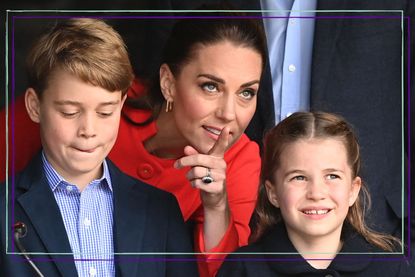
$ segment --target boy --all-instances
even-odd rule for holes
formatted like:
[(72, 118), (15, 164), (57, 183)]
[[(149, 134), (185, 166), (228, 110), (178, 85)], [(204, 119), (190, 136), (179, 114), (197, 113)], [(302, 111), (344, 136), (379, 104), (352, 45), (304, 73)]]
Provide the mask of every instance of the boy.
[[(116, 275), (131, 276), (196, 276), (197, 272), (194, 263), (167, 263), (158, 255), (158, 262), (137, 262), (150, 259), (154, 256), (132, 254), (139, 253), (192, 252), (191, 244), (176, 200), (172, 195), (147, 185), (124, 174), (105, 158), (114, 144), (117, 136), (122, 106), (133, 77), (131, 65), (122, 39), (112, 28), (101, 20), (83, 18), (60, 22), (38, 40), (31, 50), (28, 60), (29, 87), (25, 95), (26, 108), (32, 121), (39, 123), (43, 149), (14, 181), (0, 186), (1, 224), (0, 233), (1, 239), (0, 276), (32, 276), (34, 271), (19, 253), (11, 237), (18, 231), (14, 226), (17, 222), (26, 224), (27, 235), (19, 240), (40, 272), (46, 276), (112, 276)], [(9, 200), (5, 203), (7, 188)], [(3, 210), (8, 204), (8, 214)]]

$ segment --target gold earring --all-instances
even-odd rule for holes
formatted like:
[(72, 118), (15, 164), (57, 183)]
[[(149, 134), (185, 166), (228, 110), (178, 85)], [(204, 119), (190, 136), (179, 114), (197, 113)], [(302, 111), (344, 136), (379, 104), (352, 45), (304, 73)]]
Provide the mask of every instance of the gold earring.
[(166, 107), (165, 111), (168, 112), (172, 111), (173, 107), (173, 101), (169, 99), (167, 100), (166, 101)]

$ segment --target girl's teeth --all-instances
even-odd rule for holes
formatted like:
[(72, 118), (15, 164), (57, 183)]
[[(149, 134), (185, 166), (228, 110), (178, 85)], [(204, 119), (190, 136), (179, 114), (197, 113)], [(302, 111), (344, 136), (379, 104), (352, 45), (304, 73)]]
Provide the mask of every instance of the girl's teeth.
[(304, 211), (305, 214), (317, 214), (319, 215), (328, 213), (328, 210), (307, 210), (309, 211)]

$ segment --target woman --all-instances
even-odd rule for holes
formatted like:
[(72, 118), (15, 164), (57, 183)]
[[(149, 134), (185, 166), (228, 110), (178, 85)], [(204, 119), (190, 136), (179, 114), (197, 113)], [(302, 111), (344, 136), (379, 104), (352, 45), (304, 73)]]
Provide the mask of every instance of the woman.
[[(212, 253), (230, 252), (247, 243), (249, 232), (249, 220), (255, 204), (260, 165), (258, 146), (243, 134), (255, 111), (256, 98), (266, 53), (264, 38), (260, 23), (251, 19), (241, 18), (241, 14), (227, 14), (214, 13), (215, 18), (200, 19), (188, 17), (177, 22), (165, 47), (163, 60), (156, 83), (148, 91), (137, 80), (130, 89), (118, 138), (109, 156), (111, 160), (125, 172), (152, 185), (172, 192), (177, 198), (185, 220), (193, 225), (195, 251)], [(21, 164), (26, 163), (25, 153), (34, 153), (41, 146), (35, 142), (24, 146), (24, 139), (37, 130), (25, 127), (19, 131), (20, 126), (26, 125), (24, 118), (17, 118), (14, 144)], [(219, 261), (209, 261), (199, 263), (199, 269), (202, 276), (213, 276), (220, 265)], [(207, 254), (201, 258), (219, 258), (223, 256)], [(16, 165), (16, 171), (23, 165)]]

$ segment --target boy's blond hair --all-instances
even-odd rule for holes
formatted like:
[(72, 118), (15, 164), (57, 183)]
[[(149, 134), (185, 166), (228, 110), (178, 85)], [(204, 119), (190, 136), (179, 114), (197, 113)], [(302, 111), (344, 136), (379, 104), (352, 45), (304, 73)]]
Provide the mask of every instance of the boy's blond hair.
[(109, 91), (121, 91), (125, 95), (133, 79), (133, 71), (124, 42), (118, 33), (110, 26), (103, 21), (98, 19), (84, 18), (75, 18), (57, 22), (51, 29), (40, 37), (35, 43), (31, 49), (27, 59), (27, 67), (29, 86), (34, 88), (40, 100), (44, 90), (47, 89), (50, 80), (58, 69), (69, 73), (83, 81), (90, 84), (101, 87)]

